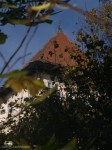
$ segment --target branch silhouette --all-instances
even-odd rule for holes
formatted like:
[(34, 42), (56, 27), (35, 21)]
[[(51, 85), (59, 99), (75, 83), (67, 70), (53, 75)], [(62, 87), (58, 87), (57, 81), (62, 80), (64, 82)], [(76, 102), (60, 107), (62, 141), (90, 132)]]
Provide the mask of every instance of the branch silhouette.
[(31, 26), (29, 26), (26, 33), (21, 42), (19, 46), (11, 56), (7, 62), (4, 66), (0, 73), (1, 74), (3, 74), (5, 70), (9, 64), (15, 56), (17, 54), (24, 43), (31, 29)]

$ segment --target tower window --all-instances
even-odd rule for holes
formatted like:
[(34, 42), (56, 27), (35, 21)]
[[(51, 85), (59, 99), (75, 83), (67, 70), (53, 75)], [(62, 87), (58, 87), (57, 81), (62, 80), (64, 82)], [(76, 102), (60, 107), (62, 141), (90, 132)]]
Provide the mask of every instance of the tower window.
[(39, 58), (43, 59), (43, 55)]
[(52, 56), (54, 53), (51, 51), (50, 50), (48, 54), (50, 55), (51, 58)]
[(59, 46), (60, 45), (56, 42), (58, 41), (54, 41), (54, 48), (58, 48)]
[(48, 81), (48, 88), (52, 88), (53, 86), (52, 82), (50, 81)]
[(61, 54), (58, 56), (61, 58), (63, 58), (63, 55)]
[(69, 49), (69, 47), (67, 45), (64, 50), (66, 53)]

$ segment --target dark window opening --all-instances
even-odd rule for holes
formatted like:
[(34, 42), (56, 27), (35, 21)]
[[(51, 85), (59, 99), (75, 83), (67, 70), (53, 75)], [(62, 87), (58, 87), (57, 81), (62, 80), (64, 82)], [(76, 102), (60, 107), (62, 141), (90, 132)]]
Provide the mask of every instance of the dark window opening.
[(52, 88), (53, 86), (51, 81), (49, 81), (48, 84), (48, 88)]
[(43, 59), (43, 55), (39, 58)]
[(52, 56), (54, 53), (51, 51), (50, 50), (48, 54), (50, 55), (51, 58)]
[(67, 45), (64, 50), (66, 53), (69, 49), (69, 47)]
[(54, 41), (54, 48), (58, 48), (59, 46), (60, 45), (56, 42), (58, 41)]
[(63, 58), (63, 55), (61, 54), (58, 56), (61, 58)]

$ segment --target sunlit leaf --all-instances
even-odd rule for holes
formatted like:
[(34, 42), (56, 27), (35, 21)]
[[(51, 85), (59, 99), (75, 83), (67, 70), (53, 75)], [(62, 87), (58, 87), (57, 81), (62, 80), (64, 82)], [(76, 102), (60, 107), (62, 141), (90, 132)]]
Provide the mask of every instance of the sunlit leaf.
[(15, 78), (11, 78), (7, 80), (5, 84), (5, 87), (8, 88), (9, 87), (13, 89), (13, 91), (18, 92), (19, 92), (23, 89), (23, 85), (20, 81), (20, 80)]
[(44, 83), (40, 80), (33, 79), (32, 77), (25, 77), (22, 79), (24, 84), (24, 88), (28, 89), (31, 95), (36, 95), (39, 91), (41, 89), (45, 88), (45, 87)]
[(7, 88), (9, 87), (13, 89), (13, 91), (17, 92), (21, 92), (23, 88), (24, 89), (28, 89), (31, 95), (33, 95), (37, 94), (39, 90), (45, 88), (45, 86), (43, 82), (44, 81), (34, 79), (34, 78), (27, 76), (25, 75), (27, 75), (27, 71), (14, 71), (7, 74), (1, 75), (0, 76), (2, 78), (8, 78), (6, 82), (5, 83), (5, 87)]
[(51, 5), (51, 3), (50, 2), (45, 4), (37, 6), (33, 6), (30, 8), (34, 11), (40, 11), (50, 7)]
[(49, 19), (50, 15), (46, 15), (42, 17), (38, 20), (40, 21), (44, 21), (48, 19)]
[(12, 72), (1, 75), (0, 74), (0, 78), (7, 78), (16, 77), (17, 78), (27, 75), (28, 72), (26, 71), (12, 71)]
[(25, 19), (8, 19), (8, 20), (10, 23), (15, 25), (20, 24), (25, 25), (29, 24), (29, 20), (27, 18)]
[(21, 92), (23, 88), (24, 89), (28, 89), (28, 91), (29, 91), (31, 95), (33, 95), (37, 94), (39, 90), (44, 88), (45, 87), (43, 82), (39, 80), (34, 79), (31, 77), (23, 76), (25, 77), (15, 78), (10, 78), (6, 81), (5, 86), (7, 89), (9, 87), (13, 89), (13, 91), (17, 92)]

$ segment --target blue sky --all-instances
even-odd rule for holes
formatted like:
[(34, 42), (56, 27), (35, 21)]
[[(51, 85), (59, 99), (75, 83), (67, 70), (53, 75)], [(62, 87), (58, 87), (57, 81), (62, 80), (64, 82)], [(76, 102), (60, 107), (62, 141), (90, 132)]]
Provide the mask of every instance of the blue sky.
[[(60, 13), (51, 17), (52, 20), (53, 18), (53, 23), (50, 25), (45, 23), (39, 25), (36, 33), (29, 45), (27, 49), (27, 52), (31, 52), (31, 56), (30, 54), (27, 58), (26, 56), (26, 62), (36, 53), (40, 50), (47, 41), (56, 34), (57, 30), (57, 25), (60, 23), (64, 33), (68, 36), (71, 41), (73, 41), (75, 36), (71, 33), (74, 31), (76, 32), (85, 24), (82, 24), (82, 18), (84, 18), (77, 13), (72, 10), (62, 10), (64, 11)], [(6, 61), (7, 61), (15, 50), (19, 45), (21, 41), (27, 30), (27, 27), (22, 25), (20, 25), (14, 26), (9, 24), (1, 28), (8, 36), (8, 38), (5, 44), (1, 45), (0, 46), (0, 50), (6, 59)], [(98, 0), (71, 0), (71, 3), (78, 5), (76, 6), (85, 10), (88, 10), (92, 8), (99, 7), (99, 5)], [(15, 60), (24, 54), (24, 51), (27, 41), (26, 41), (15, 58), (12, 62), (11, 64), (13, 64)], [(12, 68), (15, 69), (21, 69), (23, 66), (22, 60), (15, 64), (16, 65)], [(0, 57), (0, 71), (4, 65), (2, 60)], [(35, 27), (33, 27), (27, 39), (28, 40), (32, 34), (32, 31), (33, 33)], [(78, 23), (78, 24), (75, 23), (79, 22)]]

